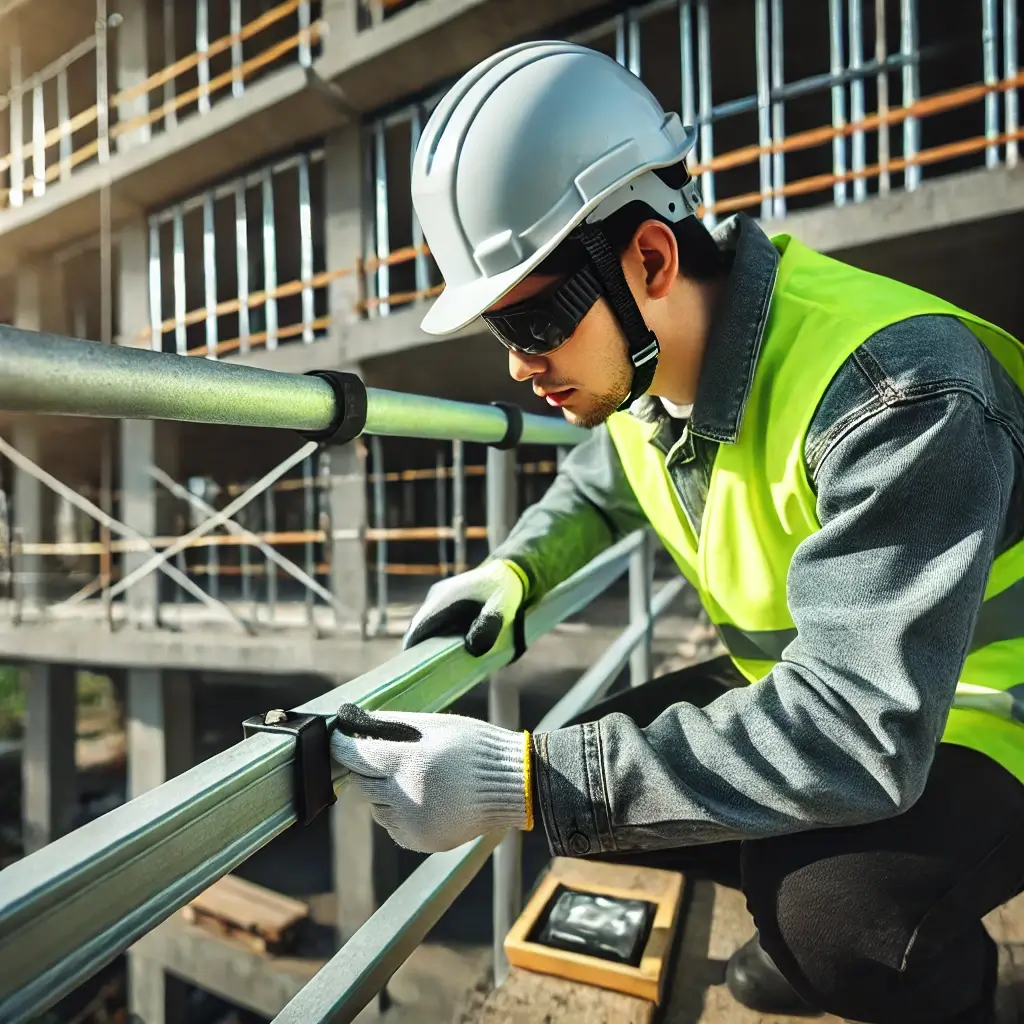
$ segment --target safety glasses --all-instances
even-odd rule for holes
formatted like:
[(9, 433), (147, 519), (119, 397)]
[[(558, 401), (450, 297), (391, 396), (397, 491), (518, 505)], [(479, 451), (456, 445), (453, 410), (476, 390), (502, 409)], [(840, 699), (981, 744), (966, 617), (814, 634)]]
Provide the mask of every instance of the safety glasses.
[(551, 354), (567, 341), (602, 294), (602, 288), (591, 265), (587, 264), (566, 280), (526, 300), (482, 316), (487, 326), (503, 345), (511, 351), (534, 356)]

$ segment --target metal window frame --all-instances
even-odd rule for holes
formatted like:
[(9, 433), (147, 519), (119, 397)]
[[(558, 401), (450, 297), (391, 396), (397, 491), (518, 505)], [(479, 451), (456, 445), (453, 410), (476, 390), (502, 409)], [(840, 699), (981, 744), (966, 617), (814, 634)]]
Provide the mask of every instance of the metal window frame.
[[(772, 106), (772, 137), (774, 142), (779, 143), (785, 138), (785, 114), (784, 101), (780, 98), (785, 87), (784, 76), (784, 20), (783, 0), (771, 0), (771, 85), (773, 101)], [(773, 217), (782, 219), (786, 214), (787, 202), (783, 190), (786, 182), (785, 157), (784, 152), (774, 152), (772, 156), (772, 178), (775, 194), (773, 204)]]
[[(755, 54), (758, 118), (758, 145), (765, 149), (772, 143), (772, 132), (770, 98), (771, 87), (770, 74), (770, 42), (768, 0), (755, 0)], [(761, 194), (761, 218), (770, 219), (773, 211), (771, 154), (763, 151), (759, 157), (759, 182)]]
[(314, 274), (313, 259), (312, 222), (310, 172), (310, 164), (307, 154), (301, 154), (298, 166), (298, 192), (300, 239), (300, 278), (303, 283), (301, 296), (302, 308), (302, 342), (308, 344), (314, 341), (314, 330), (313, 323), (315, 316), (313, 289), (311, 283)]
[[(900, 55), (903, 59), (902, 74), (902, 102), (904, 107), (910, 107), (920, 99), (918, 66), (916, 56), (918, 49), (918, 33), (917, 0), (901, 0), (901, 18)], [(915, 159), (920, 150), (920, 120), (916, 117), (906, 117), (903, 123), (903, 157), (908, 160)], [(917, 190), (921, 180), (921, 165), (908, 163), (904, 172), (904, 187), (907, 192)]]
[[(866, 116), (864, 80), (862, 76), (864, 57), (863, 49), (864, 35), (862, 0), (848, 0), (849, 68), (855, 76), (850, 84), (851, 112), (851, 121), (855, 124), (863, 122)], [(866, 166), (866, 135), (864, 131), (855, 131), (851, 138), (851, 161), (852, 169), (855, 174), (862, 174)], [(863, 202), (867, 196), (867, 180), (863, 177), (855, 177), (853, 184), (853, 197), (855, 202)]]
[(218, 303), (217, 292), (215, 217), (215, 200), (209, 192), (204, 198), (203, 213), (203, 259), (204, 281), (204, 304), (207, 310), (207, 315), (205, 319), (207, 358), (218, 358), (218, 316), (215, 311)]
[[(196, 6), (196, 36), (195, 41), (197, 54), (206, 54), (209, 49), (209, 5), (208, 0), (195, 0)], [(199, 88), (198, 103), (198, 111), (201, 115), (208, 113), (211, 108), (210, 85), (210, 69), (208, 57), (201, 57), (197, 66)]]
[[(998, 80), (998, 0), (982, 0), (982, 30), (983, 76), (986, 85), (994, 85)], [(999, 135), (999, 116), (1000, 96), (995, 92), (989, 92), (985, 97), (984, 105), (985, 115), (985, 137), (994, 141)], [(985, 149), (986, 166), (990, 169), (997, 167), (1000, 161), (999, 148), (994, 142)]]
[[(1016, 78), (1018, 71), (1018, 17), (1016, 0), (1004, 0), (1003, 20), (1004, 78), (1008, 80)], [(1007, 89), (1004, 95), (1004, 114), (1005, 130), (1008, 135), (1012, 135), (1019, 130), (1019, 89)], [(1019, 144), (1017, 139), (1009, 139), (1006, 144), (1006, 162), (1008, 167), (1014, 167), (1018, 164)]]
[[(845, 69), (843, 10), (842, 0), (829, 0), (830, 74), (836, 79), (831, 88), (832, 123), (833, 129), (840, 130), (846, 126), (845, 86), (840, 81)], [(832, 139), (833, 159), (833, 174), (837, 176), (846, 175), (846, 138), (838, 134)], [(844, 206), (847, 198), (847, 184), (845, 180), (835, 182), (833, 189), (833, 204), (838, 207)]]

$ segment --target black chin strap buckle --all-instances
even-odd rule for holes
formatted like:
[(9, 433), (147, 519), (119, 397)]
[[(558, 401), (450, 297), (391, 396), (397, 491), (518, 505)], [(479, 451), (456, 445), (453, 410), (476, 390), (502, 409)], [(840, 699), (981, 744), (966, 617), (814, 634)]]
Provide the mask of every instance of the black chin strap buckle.
[(625, 336), (629, 357), (634, 369), (630, 393), (620, 409), (624, 409), (647, 391), (652, 382), (660, 349), (657, 337), (647, 326), (625, 278), (620, 261), (599, 225), (581, 228), (580, 239), (602, 284), (604, 292)]
[(656, 335), (653, 331), (648, 331), (649, 342), (641, 348), (636, 348), (630, 347), (630, 359), (636, 371), (652, 360), (657, 360), (660, 352), (660, 345)]

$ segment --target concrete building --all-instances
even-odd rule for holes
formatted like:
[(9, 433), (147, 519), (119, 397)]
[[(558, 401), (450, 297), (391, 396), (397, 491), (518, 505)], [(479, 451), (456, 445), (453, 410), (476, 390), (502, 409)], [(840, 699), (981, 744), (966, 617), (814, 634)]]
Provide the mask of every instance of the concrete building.
[[(620, 60), (701, 134), (694, 162), (711, 224), (740, 209), (843, 260), (928, 288), (1020, 334), (1024, 179), (1019, 162), (1016, 0), (798, 2), (794, 0), (662, 0), (612, 4), (578, 0), (65, 0), (5, 0), (0, 7), (0, 264), (0, 323), (294, 372), (349, 367), (374, 386), (465, 400), (511, 400), (543, 412), (507, 375), (501, 354), (475, 326), (442, 343), (419, 332), (419, 319), (441, 283), (409, 204), (410, 158), (432, 106), (461, 71), (504, 45), (531, 38), (576, 38)], [(134, 796), (193, 763), (204, 749), (200, 711), (211, 688), (224, 695), (241, 680), (266, 686), (266, 702), (296, 701), (378, 664), (398, 649), (404, 616), (429, 580), (477, 558), (484, 551), (482, 449), (403, 442), (356, 444), (295, 466), (237, 517), (328, 596), (223, 531), (172, 560), (192, 589), (152, 572), (121, 594), (116, 584), (149, 557), (139, 535), (163, 548), (296, 451), (298, 439), (285, 433), (133, 421), (117, 423), (0, 414), (7, 522), (0, 660), (24, 666), (29, 682), (24, 752), (24, 843), (30, 851), (70, 828), (74, 813), (74, 672), (85, 667), (111, 674), (124, 692), (128, 716), (127, 793)], [(180, 1019), (165, 969), (270, 1017), (298, 982), (226, 965), (197, 938), (167, 932), (131, 954), (131, 1007), (149, 1024)], [(339, 880), (333, 917), (342, 937), (365, 918), (388, 885), (387, 853), (362, 810), (343, 805), (318, 841)], [(557, 453), (520, 452), (520, 504), (540, 495)], [(551, 664), (574, 668), (586, 653), (552, 644)], [(96, 506), (124, 525), (114, 530), (95, 521)]]

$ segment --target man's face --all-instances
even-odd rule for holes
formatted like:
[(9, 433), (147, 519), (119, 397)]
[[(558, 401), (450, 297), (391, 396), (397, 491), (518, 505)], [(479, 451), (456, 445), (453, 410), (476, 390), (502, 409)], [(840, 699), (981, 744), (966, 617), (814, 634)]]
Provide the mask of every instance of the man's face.
[[(517, 381), (530, 381), (534, 391), (552, 406), (561, 409), (567, 421), (590, 429), (604, 422), (628, 396), (632, 380), (632, 369), (619, 325), (605, 300), (601, 299), (590, 310), (567, 341), (554, 351), (545, 355), (530, 355), (512, 351), (508, 353), (510, 375)], [(527, 278), (492, 307), (493, 311), (528, 300), (550, 287), (559, 279), (555, 277), (535, 275)]]

